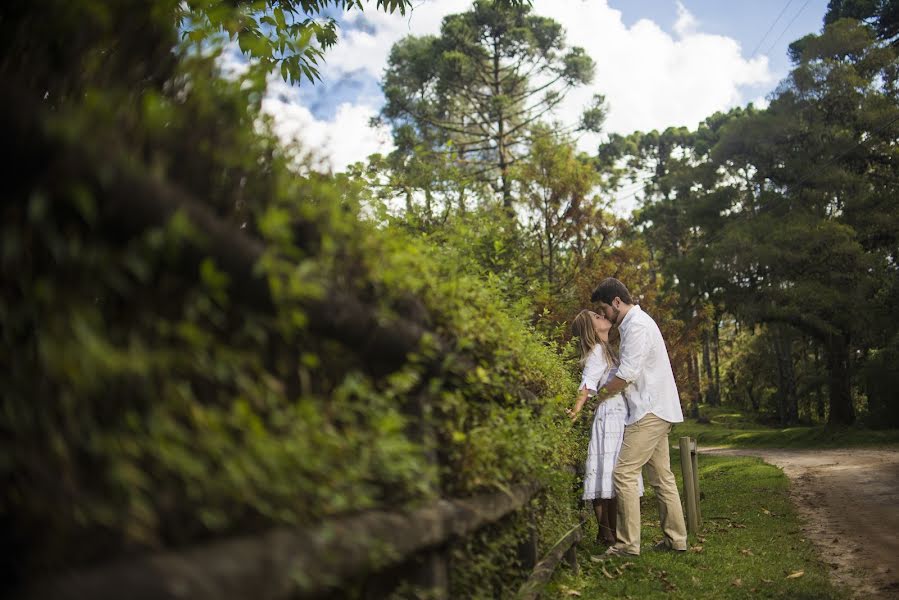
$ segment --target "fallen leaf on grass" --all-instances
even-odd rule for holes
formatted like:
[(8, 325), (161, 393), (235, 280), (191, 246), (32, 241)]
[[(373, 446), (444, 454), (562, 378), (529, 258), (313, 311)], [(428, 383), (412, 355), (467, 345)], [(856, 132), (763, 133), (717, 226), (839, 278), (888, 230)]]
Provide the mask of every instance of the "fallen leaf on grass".
[(773, 580), (762, 578), (761, 581), (768, 584), (773, 583)]
[(796, 571), (786, 576), (786, 579), (793, 579), (801, 577), (804, 575), (804, 571)]
[(706, 540), (707, 539), (701, 536), (697, 536), (697, 541), (701, 544), (705, 543)]
[(595, 563), (603, 563), (606, 561), (601, 556), (595, 555), (590, 555), (590, 560)]
[(771, 515), (772, 514), (768, 509), (764, 508), (761, 508), (762, 512), (767, 515)]
[(690, 549), (691, 552), (700, 553), (704, 552), (704, 547), (701, 545), (695, 545), (697, 546), (692, 546)]
[(621, 569), (625, 569), (637, 566), (635, 564), (635, 563), (629, 561), (619, 565), (620, 570)]
[(745, 525), (738, 523), (733, 523), (732, 522), (731, 527), (741, 529), (745, 529), (746, 527)]
[(754, 555), (751, 549), (741, 549), (740, 552), (742, 554), (745, 556), (752, 556)]
[(742, 587), (743, 584), (741, 578), (737, 578), (732, 581), (732, 585), (736, 587)]
[(605, 577), (606, 577), (610, 579), (615, 579), (615, 577), (608, 572), (605, 567), (606, 566), (602, 566), (601, 569), (601, 570)]
[(571, 596), (581, 596), (581, 592), (577, 590), (564, 586), (560, 586), (560, 590), (566, 595)]

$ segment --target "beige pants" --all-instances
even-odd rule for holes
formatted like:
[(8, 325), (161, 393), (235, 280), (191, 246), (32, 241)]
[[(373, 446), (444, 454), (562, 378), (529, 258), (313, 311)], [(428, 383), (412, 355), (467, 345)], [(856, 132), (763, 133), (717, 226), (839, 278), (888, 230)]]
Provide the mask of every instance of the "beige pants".
[(614, 472), (614, 483), (618, 499), (617, 530), (617, 549), (632, 554), (639, 554), (641, 537), (640, 507), (637, 480), (643, 466), (647, 466), (647, 481), (655, 490), (658, 503), (661, 526), (666, 540), (670, 547), (677, 549), (687, 549), (687, 535), (681, 503), (675, 479), (670, 467), (668, 435), (673, 425), (651, 413), (625, 428), (622, 446)]

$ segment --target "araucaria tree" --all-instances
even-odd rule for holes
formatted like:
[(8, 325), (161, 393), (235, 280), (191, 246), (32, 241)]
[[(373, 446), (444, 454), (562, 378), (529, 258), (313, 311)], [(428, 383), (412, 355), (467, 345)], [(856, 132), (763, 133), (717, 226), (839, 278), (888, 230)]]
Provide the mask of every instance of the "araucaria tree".
[[(504, 206), (511, 210), (513, 201), (510, 167), (527, 151), (529, 129), (559, 106), (571, 89), (589, 83), (593, 78), (594, 63), (581, 47), (566, 48), (563, 28), (551, 19), (531, 14), (530, 6), (498, 0), (478, 0), (468, 12), (448, 16), (444, 19), (439, 36), (407, 37), (392, 48), (383, 83), (387, 101), (380, 116), (393, 126), (399, 153), (407, 153), (412, 160), (423, 156), (450, 157), (469, 175), (489, 184), (502, 196)], [(592, 106), (582, 116), (580, 127), (597, 130), (603, 118), (603, 98), (597, 95)]]

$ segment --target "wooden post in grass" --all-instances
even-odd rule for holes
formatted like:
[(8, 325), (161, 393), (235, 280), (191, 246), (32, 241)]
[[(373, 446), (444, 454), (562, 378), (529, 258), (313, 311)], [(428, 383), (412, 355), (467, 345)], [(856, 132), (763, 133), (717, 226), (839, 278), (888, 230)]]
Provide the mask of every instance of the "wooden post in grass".
[(570, 546), (565, 555), (565, 558), (573, 574), (573, 575), (577, 576), (579, 573), (579, 567), (577, 559), (577, 548), (576, 543)]
[(693, 478), (694, 495), (696, 502), (697, 530), (702, 528), (701, 497), (699, 482), (698, 453), (698, 445), (697, 440), (691, 438), (690, 446), (691, 450), (691, 459)]
[(686, 505), (686, 512), (688, 533), (693, 534), (698, 533), (698, 512), (697, 508), (698, 502), (694, 480), (693, 462), (691, 454), (691, 439), (688, 437), (681, 437), (679, 442), (682, 471)]

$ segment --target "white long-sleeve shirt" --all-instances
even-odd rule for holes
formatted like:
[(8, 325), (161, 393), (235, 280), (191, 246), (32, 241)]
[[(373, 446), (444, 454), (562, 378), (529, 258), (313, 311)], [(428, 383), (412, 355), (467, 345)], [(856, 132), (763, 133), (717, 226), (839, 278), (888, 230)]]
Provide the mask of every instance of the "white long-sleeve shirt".
[(620, 364), (616, 376), (628, 383), (625, 395), (628, 403), (629, 413), (625, 424), (630, 425), (650, 413), (668, 422), (675, 423), (684, 421), (677, 388), (664, 340), (658, 326), (652, 318), (639, 307), (635, 305), (628, 311), (619, 327), (621, 339), (620, 350)]

